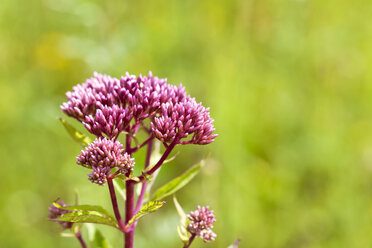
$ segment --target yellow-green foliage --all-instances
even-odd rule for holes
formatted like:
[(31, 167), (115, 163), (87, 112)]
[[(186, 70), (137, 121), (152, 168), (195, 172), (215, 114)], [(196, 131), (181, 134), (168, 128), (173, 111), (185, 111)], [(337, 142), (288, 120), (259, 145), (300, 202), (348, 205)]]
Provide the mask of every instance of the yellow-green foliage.
[[(241, 247), (263, 248), (320, 247), (349, 248), (370, 247), (372, 243), (372, 30), (371, 22), (372, 2), (368, 0), (240, 0), (126, 1), (40, 0), (28, 1), (2, 0), (0, 10), (0, 174), (0, 247), (79, 247), (75, 239), (58, 237), (58, 226), (47, 221), (47, 207), (58, 196), (73, 205), (75, 188), (79, 192), (81, 204), (103, 205), (111, 211), (107, 188), (91, 184), (87, 179), (88, 170), (75, 165), (75, 158), (82, 148), (70, 138), (56, 117), (62, 116), (59, 106), (64, 100), (64, 93), (96, 71), (118, 77), (128, 71), (134, 74), (152, 72), (176, 84), (182, 81), (188, 91), (210, 109), (219, 136), (213, 144), (201, 147), (189, 145), (177, 158), (162, 169), (153, 191), (211, 153), (201, 174), (177, 194), (177, 198), (187, 213), (198, 205), (210, 205), (216, 215), (215, 231), (218, 236), (215, 243), (205, 244), (199, 241), (193, 246), (225, 248), (241, 237)], [(157, 214), (146, 216), (138, 226), (135, 240), (137, 247), (182, 247), (177, 235), (178, 215), (169, 196), (166, 205)], [(122, 236), (108, 228), (98, 226), (114, 247), (121, 247)], [(77, 122), (63, 116), (81, 131), (86, 132)], [(140, 153), (136, 164), (140, 165), (144, 155)]]

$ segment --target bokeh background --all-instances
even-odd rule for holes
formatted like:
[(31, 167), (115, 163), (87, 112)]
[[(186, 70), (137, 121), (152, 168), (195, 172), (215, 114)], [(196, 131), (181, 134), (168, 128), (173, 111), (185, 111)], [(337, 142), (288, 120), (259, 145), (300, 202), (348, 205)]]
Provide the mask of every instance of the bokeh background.
[[(238, 238), (242, 238), (241, 247), (263, 248), (372, 247), (372, 27), (371, 22), (372, 2), (368, 0), (202, 0), (172, 1), (166, 0), (142, 1), (36, 0), (32, 1), (2, 0), (0, 6), (0, 218), (0, 247), (80, 247), (75, 239), (58, 237), (60, 228), (46, 219), (48, 205), (59, 196), (71, 204), (74, 200), (74, 191), (78, 191), (81, 203), (105, 205), (111, 211), (106, 187), (99, 187), (87, 181), (87, 170), (74, 164), (81, 147), (71, 139), (57, 120), (62, 114), (58, 106), (65, 100), (64, 93), (74, 85), (82, 82), (96, 71), (118, 77), (127, 71), (133, 74), (147, 74), (149, 70), (175, 84), (182, 82), (190, 93), (210, 109), (219, 136), (213, 144), (206, 146), (183, 146), (179, 157), (163, 169), (158, 186), (210, 154), (207, 164), (200, 175), (176, 195), (186, 211), (194, 210), (198, 204), (209, 205), (215, 210), (217, 218), (215, 232), (219, 235), (215, 243), (207, 244), (197, 241), (195, 247), (226, 247)], [(167, 198), (168, 204), (160, 211), (147, 217), (139, 226), (136, 235), (136, 247), (181, 247), (176, 230), (178, 218), (171, 198)], [(108, 237), (113, 247), (121, 247), (121, 236), (103, 225), (99, 229)]]

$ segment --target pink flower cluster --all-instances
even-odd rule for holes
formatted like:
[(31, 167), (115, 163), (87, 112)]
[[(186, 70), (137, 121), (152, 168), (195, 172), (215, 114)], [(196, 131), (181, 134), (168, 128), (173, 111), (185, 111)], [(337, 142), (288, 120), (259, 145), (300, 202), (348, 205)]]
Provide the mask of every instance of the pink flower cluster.
[(103, 107), (104, 105), (111, 106), (116, 102), (117, 97), (117, 93), (115, 89), (118, 88), (118, 79), (112, 78), (106, 75), (102, 75), (98, 73), (94, 73), (94, 77), (89, 79), (83, 84), (74, 86), (72, 92), (67, 92), (66, 95), (68, 102), (63, 103), (61, 106), (62, 111), (66, 114), (80, 121), (84, 121), (86, 116), (90, 115), (94, 115), (98, 107), (97, 104), (100, 103)]
[(94, 142), (89, 144), (81, 153), (77, 158), (77, 164), (93, 169), (92, 173), (89, 176), (89, 180), (94, 183), (101, 185), (104, 185), (107, 180), (107, 177), (110, 173), (113, 168), (117, 168), (122, 174), (126, 174), (132, 170), (134, 166), (134, 159), (130, 157), (130, 155), (124, 152), (122, 144), (120, 142), (109, 139), (103, 138), (97, 138)]
[(187, 215), (187, 216), (190, 221), (189, 225), (187, 226), (187, 230), (191, 233), (202, 238), (205, 242), (209, 242), (216, 239), (216, 234), (210, 229), (214, 227), (213, 226), (212, 224), (216, 221), (213, 211), (214, 210), (209, 210), (209, 207), (200, 207), (199, 205), (195, 211), (191, 211), (189, 215)]
[[(209, 115), (209, 108), (206, 108), (196, 102), (194, 98), (187, 97), (187, 98), (180, 102), (175, 103), (169, 102), (162, 105), (159, 116), (154, 118), (154, 120), (151, 124), (152, 131), (157, 138), (163, 142), (170, 143), (175, 141), (179, 144), (197, 144), (202, 145), (211, 143), (217, 135), (212, 133), (214, 132), (213, 121)], [(187, 137), (192, 134), (191, 139), (186, 141), (180, 140)]]
[[(149, 118), (151, 123), (151, 130), (154, 136), (164, 143), (176, 142), (176, 144), (197, 144), (202, 145), (211, 143), (217, 135), (212, 133), (214, 132), (213, 121), (210, 117), (209, 113), (209, 109), (204, 107), (193, 98), (186, 94), (184, 87), (168, 84), (166, 79), (162, 79), (153, 76), (150, 71), (148, 76), (137, 76), (127, 74), (119, 79), (97, 73), (91, 78), (84, 83), (73, 87), (73, 91), (66, 93), (68, 101), (62, 104), (61, 108), (64, 113), (74, 118), (83, 123), (87, 130), (98, 137), (107, 137), (111, 139), (116, 139), (122, 131), (129, 133), (134, 134), (144, 119)], [(188, 136), (192, 136), (189, 140), (185, 140)]]
[(103, 137), (103, 134), (112, 139), (113, 138), (118, 137), (121, 131), (125, 130), (129, 123), (132, 116), (128, 111), (128, 109), (124, 109), (115, 104), (112, 106), (106, 106), (108, 105), (103, 106), (98, 102), (98, 107), (96, 111), (95, 116), (91, 115), (86, 116), (83, 124), (89, 132), (99, 137)]

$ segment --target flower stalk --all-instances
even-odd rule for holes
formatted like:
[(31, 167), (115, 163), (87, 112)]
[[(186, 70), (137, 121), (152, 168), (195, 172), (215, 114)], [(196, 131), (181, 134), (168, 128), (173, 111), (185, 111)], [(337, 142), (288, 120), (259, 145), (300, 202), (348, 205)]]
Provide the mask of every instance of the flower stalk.
[(192, 243), (194, 240), (196, 236), (196, 234), (192, 234), (189, 239), (187, 243), (188, 244), (185, 244), (183, 248), (189, 248)]
[[(135, 202), (134, 187), (135, 183), (133, 181), (129, 180), (127, 181), (126, 182), (126, 205), (125, 203), (126, 211), (126, 225), (128, 225), (130, 221), (134, 214), (134, 200)], [(134, 228), (129, 227), (129, 229), (125, 234), (125, 248), (133, 248), (134, 242)]]
[[(143, 181), (145, 182), (142, 182), (142, 185), (140, 194), (137, 200), (137, 202), (135, 212), (136, 213), (139, 211), (142, 206), (143, 201), (146, 193), (147, 187), (148, 182), (147, 181)], [(147, 149), (146, 158), (144, 168), (145, 169), (149, 166), (151, 157), (152, 150), (153, 144), (153, 139), (151, 139), (148, 144)]]
[(111, 200), (114, 213), (120, 229), (123, 233), (124, 232), (126, 231), (124, 223), (121, 217), (120, 212), (118, 206), (117, 199), (114, 186), (113, 183), (113, 179), (110, 177), (108, 177), (107, 180)]
[(75, 233), (75, 236), (78, 240), (82, 248), (87, 248), (87, 246), (84, 240), (83, 239), (83, 238), (80, 231), (79, 231)]
[(175, 146), (176, 146), (177, 142), (176, 140), (169, 145), (164, 153), (157, 163), (149, 170), (145, 172), (140, 176), (137, 178), (141, 181), (145, 180), (147, 177), (152, 175), (156, 170), (160, 168), (160, 167), (167, 158)]

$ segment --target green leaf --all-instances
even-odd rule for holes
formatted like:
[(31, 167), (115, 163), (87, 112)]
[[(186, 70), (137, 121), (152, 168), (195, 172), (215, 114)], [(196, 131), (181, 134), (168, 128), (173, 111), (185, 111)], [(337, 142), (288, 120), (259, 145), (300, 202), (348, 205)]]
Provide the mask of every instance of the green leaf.
[(142, 207), (130, 220), (127, 225), (126, 228), (128, 228), (136, 221), (144, 216), (157, 210), (162, 207), (165, 203), (164, 201), (151, 201), (149, 202), (143, 206)]
[(93, 205), (78, 205), (62, 206), (55, 201), (54, 200), (53, 204), (55, 207), (66, 210), (76, 211), (83, 210), (100, 212), (105, 215), (110, 216), (109, 212), (102, 207), (101, 206)]
[(204, 165), (204, 160), (201, 161), (201, 162), (195, 165), (180, 176), (174, 179), (168, 183), (157, 190), (154, 194), (152, 198), (152, 200), (160, 200), (176, 192), (183, 187), (193, 179)]
[(188, 233), (184, 231), (182, 227), (178, 225), (177, 227), (177, 231), (180, 238), (182, 242), (186, 244), (189, 240), (189, 238), (187, 234)]
[(94, 248), (111, 248), (111, 246), (108, 241), (102, 234), (98, 229), (95, 229), (94, 236), (93, 234), (92, 244)]
[(178, 214), (180, 218), (180, 222), (183, 227), (186, 227), (187, 219), (187, 217), (183, 209), (179, 203), (175, 195), (174, 194), (173, 199), (174, 203), (177, 210)]
[(180, 218), (180, 225), (177, 226), (177, 231), (180, 238), (184, 243), (187, 242), (188, 242), (189, 238), (188, 233), (186, 228), (187, 226), (187, 217), (183, 209), (179, 203), (178, 202), (175, 195), (174, 194), (173, 199), (174, 203)]
[(72, 138), (76, 141), (81, 145), (83, 146), (87, 146), (88, 144), (92, 142), (92, 141), (89, 137), (82, 133), (78, 131), (70, 124), (65, 120), (61, 118), (59, 118), (59, 119), (65, 128)]
[(109, 214), (106, 210), (99, 206), (87, 205), (78, 205), (68, 206), (64, 207), (56, 202), (52, 204), (58, 208), (72, 211), (61, 216), (55, 220), (60, 221), (64, 221), (76, 223), (89, 223), (104, 224), (118, 228), (118, 226), (115, 218)]

